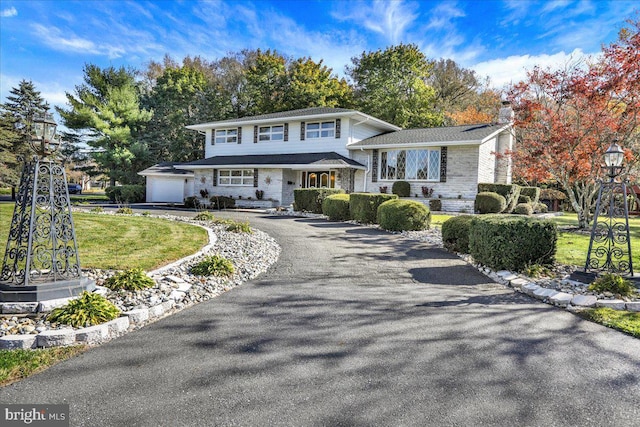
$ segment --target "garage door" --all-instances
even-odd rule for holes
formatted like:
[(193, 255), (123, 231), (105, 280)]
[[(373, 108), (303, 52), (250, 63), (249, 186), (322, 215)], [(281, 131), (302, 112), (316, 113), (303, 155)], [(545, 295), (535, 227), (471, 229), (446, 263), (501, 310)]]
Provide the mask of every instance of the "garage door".
[(147, 202), (182, 203), (184, 198), (184, 177), (170, 178), (164, 178), (147, 176)]

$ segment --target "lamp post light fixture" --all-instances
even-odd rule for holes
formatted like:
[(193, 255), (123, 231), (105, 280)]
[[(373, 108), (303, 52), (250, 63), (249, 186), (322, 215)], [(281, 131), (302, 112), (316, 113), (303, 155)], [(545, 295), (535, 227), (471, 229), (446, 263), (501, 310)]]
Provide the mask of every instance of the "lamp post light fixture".
[(616, 179), (623, 171), (624, 150), (614, 141), (604, 154), (605, 165), (601, 168), (605, 169), (609, 178), (608, 182), (601, 181), (596, 206), (585, 268), (585, 273), (602, 273), (606, 272), (628, 276), (633, 276), (633, 270), (628, 213), (628, 191), (626, 181)]
[(25, 160), (0, 275), (0, 302), (34, 302), (75, 296), (86, 290), (95, 289), (95, 282), (82, 276), (78, 254), (78, 250), (64, 168), (55, 158), (55, 154), (60, 147), (60, 142), (56, 137), (56, 123), (46, 111), (43, 115), (32, 119), (30, 146), (35, 155), (29, 160)]

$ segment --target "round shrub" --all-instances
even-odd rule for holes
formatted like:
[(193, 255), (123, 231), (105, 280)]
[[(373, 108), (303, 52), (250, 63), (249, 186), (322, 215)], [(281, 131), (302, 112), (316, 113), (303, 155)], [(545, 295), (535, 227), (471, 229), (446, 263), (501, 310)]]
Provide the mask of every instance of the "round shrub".
[(481, 214), (498, 213), (504, 211), (507, 205), (505, 197), (504, 197), (497, 193), (493, 192), (479, 192), (476, 197), (474, 207), (475, 211)]
[(65, 324), (75, 327), (87, 327), (96, 325), (116, 319), (120, 313), (116, 306), (101, 295), (84, 291), (78, 299), (72, 300), (64, 306), (53, 309), (47, 317), (47, 321)]
[(349, 203), (350, 197), (348, 194), (335, 194), (327, 197), (322, 204), (322, 213), (327, 216), (330, 220), (337, 221), (344, 221), (350, 219)]
[(523, 271), (528, 265), (537, 264), (544, 266), (553, 265), (555, 258), (557, 238), (557, 227), (552, 221), (514, 215), (488, 215), (486, 216), (475, 216), (471, 222), (469, 233), (469, 251), (475, 261), (496, 270)]
[(520, 215), (532, 215), (533, 213), (533, 208), (531, 204), (529, 203), (520, 203), (514, 208), (514, 213)]
[(356, 193), (355, 193), (350, 193), (349, 208), (352, 219), (358, 222), (366, 224), (371, 223), (376, 223), (377, 219), (377, 208), (383, 203), (389, 200), (397, 199), (398, 195), (392, 194)]
[(534, 205), (534, 212), (539, 213), (546, 213), (548, 212), (548, 208), (547, 205), (541, 202), (539, 202)]
[(429, 228), (431, 220), (431, 214), (428, 208), (423, 204), (417, 201), (396, 199), (387, 201), (383, 203), (378, 207), (377, 214), (377, 219), (381, 228), (391, 231), (399, 231), (422, 230)]
[(429, 202), (429, 207), (430, 211), (442, 211), (442, 201), (439, 199), (430, 199)]
[(145, 201), (146, 186), (142, 185), (124, 185), (120, 186), (110, 186), (105, 189), (105, 193), (111, 202), (120, 203), (140, 203)]
[(203, 276), (221, 276), (223, 277), (232, 275), (234, 272), (234, 267), (231, 261), (218, 255), (212, 255), (207, 257), (192, 267), (191, 268), (192, 274)]
[(331, 188), (299, 188), (294, 190), (294, 210), (297, 211), (310, 212), (320, 214), (322, 213), (322, 207), (324, 199), (333, 194), (341, 194), (345, 192), (343, 189)]
[(155, 285), (155, 281), (147, 275), (143, 269), (139, 268), (133, 268), (117, 273), (116, 275), (109, 278), (104, 282), (104, 286), (112, 290), (130, 290), (128, 291), (140, 290), (152, 287)]
[(461, 215), (450, 218), (442, 224), (441, 234), (442, 233), (443, 244), (449, 251), (462, 253), (466, 254), (469, 253), (469, 230), (473, 216), (469, 215)]
[(232, 197), (224, 196), (213, 196), (209, 199), (211, 208), (221, 210), (219, 209), (233, 208), (235, 205), (235, 201)]
[(397, 195), (400, 197), (410, 197), (411, 193), (411, 188), (409, 183), (405, 181), (397, 181), (393, 183), (392, 188), (392, 193)]

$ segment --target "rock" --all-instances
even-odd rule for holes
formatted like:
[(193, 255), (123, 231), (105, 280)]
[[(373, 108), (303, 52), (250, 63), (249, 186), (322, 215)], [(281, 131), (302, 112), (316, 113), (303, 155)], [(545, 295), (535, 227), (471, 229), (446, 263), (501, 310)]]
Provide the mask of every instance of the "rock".
[(93, 326), (80, 329), (81, 330), (76, 331), (76, 341), (87, 344), (99, 344), (105, 341), (109, 338), (109, 328), (107, 324), (102, 324)]
[(44, 331), (37, 335), (37, 339), (36, 343), (37, 347), (50, 348), (48, 347), (63, 346), (72, 345), (75, 341), (75, 330), (68, 328), (58, 329)]
[[(2, 303), (1, 306), (2, 306), (1, 310), (3, 314), (26, 314), (35, 313), (38, 308), (38, 302), (15, 302), (13, 303)], [(17, 321), (17, 318), (14, 319)]]
[(140, 325), (147, 321), (149, 318), (149, 309), (135, 309), (124, 313), (129, 319), (131, 324)]
[(79, 298), (77, 297), (68, 297), (70, 298), (51, 299), (53, 300), (41, 301), (38, 305), (38, 311), (47, 313), (51, 311), (55, 308), (61, 307), (65, 305), (70, 301)]
[(161, 304), (148, 308), (149, 313), (149, 317), (152, 318), (156, 318), (162, 316), (165, 312), (164, 306)]
[(529, 283), (527, 284), (522, 286), (521, 288), (522, 292), (530, 296), (534, 296), (534, 292), (539, 289), (541, 288), (541, 287), (534, 283)]
[(640, 301), (637, 301), (633, 302), (626, 302), (625, 306), (627, 311), (640, 312)]
[(558, 293), (554, 295), (549, 297), (550, 302), (557, 306), (566, 307), (570, 304), (574, 296), (573, 294), (562, 292), (558, 292)]
[(590, 295), (575, 295), (571, 302), (572, 305), (580, 307), (595, 307), (597, 300), (596, 296)]
[(596, 303), (597, 308), (598, 307), (603, 307), (610, 308), (616, 310), (625, 310), (625, 301), (614, 299), (605, 300), (601, 300), (599, 299)]
[(35, 335), (19, 334), (21, 335), (6, 335), (0, 338), (0, 349), (5, 349), (9, 350), (18, 349), (31, 349), (36, 347), (37, 336)]
[(108, 330), (109, 335), (113, 337), (121, 334), (127, 331), (130, 325), (129, 317), (125, 316), (122, 316), (106, 323)]

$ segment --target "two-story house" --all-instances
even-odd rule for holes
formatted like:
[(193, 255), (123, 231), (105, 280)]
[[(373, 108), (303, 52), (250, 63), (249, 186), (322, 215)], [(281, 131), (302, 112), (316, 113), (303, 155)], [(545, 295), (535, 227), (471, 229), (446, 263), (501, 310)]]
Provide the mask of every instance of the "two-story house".
[(446, 210), (472, 210), (478, 182), (498, 182), (507, 183), (511, 181), (511, 166), (508, 158), (494, 155), (512, 149), (513, 141), (509, 120), (505, 118), (504, 123), (403, 130), (394, 125), (355, 110), (336, 108), (311, 108), (193, 125), (188, 128), (205, 134), (205, 158), (189, 163), (156, 165), (140, 173), (147, 177), (147, 202), (180, 202), (184, 197), (206, 191), (209, 195), (232, 196), (241, 207), (241, 200), (256, 199), (256, 190), (263, 192), (264, 199), (273, 199), (277, 205), (287, 206), (293, 203), (293, 189), (315, 187), (342, 188), (349, 192), (390, 192), (394, 181), (403, 180), (411, 184), (413, 196), (423, 198), (422, 187), (433, 189), (433, 197), (440, 197)]

